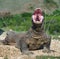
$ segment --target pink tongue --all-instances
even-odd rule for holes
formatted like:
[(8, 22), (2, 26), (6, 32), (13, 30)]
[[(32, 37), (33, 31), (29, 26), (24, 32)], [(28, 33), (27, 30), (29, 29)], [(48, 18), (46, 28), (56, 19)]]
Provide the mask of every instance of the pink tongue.
[(36, 19), (36, 21), (41, 21), (38, 19)]
[(39, 18), (39, 16), (37, 16), (36, 19), (36, 21), (40, 21)]

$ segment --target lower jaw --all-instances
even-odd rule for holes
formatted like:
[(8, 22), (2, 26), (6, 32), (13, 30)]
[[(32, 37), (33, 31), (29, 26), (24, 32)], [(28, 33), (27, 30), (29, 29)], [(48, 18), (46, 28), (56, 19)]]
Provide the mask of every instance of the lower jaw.
[(35, 21), (34, 23), (36, 24), (40, 24), (40, 20), (39, 22)]

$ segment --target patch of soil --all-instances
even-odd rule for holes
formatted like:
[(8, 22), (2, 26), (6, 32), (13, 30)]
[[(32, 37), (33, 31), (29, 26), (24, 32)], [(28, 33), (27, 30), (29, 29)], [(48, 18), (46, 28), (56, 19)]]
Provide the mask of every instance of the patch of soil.
[(42, 50), (31, 51), (35, 54), (28, 56), (30, 55), (22, 55), (19, 49), (15, 48), (15, 46), (2, 45), (0, 45), (0, 59), (4, 59), (5, 57), (9, 59), (35, 59), (36, 57), (34, 56), (42, 56), (40, 55), (46, 56), (44, 55), (49, 56), (60, 56), (60, 41), (58, 40), (52, 40), (51, 43), (51, 47), (50, 45), (51, 52), (49, 53), (43, 53)]

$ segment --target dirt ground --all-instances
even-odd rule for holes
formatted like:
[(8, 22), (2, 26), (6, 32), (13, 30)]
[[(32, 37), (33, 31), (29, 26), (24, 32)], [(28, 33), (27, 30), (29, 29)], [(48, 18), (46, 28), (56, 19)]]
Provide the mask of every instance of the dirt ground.
[(31, 51), (35, 54), (31, 55), (22, 55), (19, 49), (15, 48), (15, 46), (2, 45), (0, 45), (0, 59), (36, 59), (36, 56), (42, 56), (40, 55), (46, 56), (44, 55), (49, 56), (60, 56), (60, 41), (58, 40), (52, 40), (51, 43), (50, 50), (51, 48), (51, 53), (43, 53), (42, 50)]
[[(60, 58), (60, 40), (56, 39), (53, 39), (52, 37), (51, 46), (50, 44), (51, 53), (43, 53), (42, 50), (39, 50), (31, 51), (35, 54), (31, 55), (22, 55), (20, 50), (18, 49), (14, 46), (4, 45), (0, 44), (0, 59), (36, 59), (36, 56), (59, 56)], [(6, 32), (5, 32), (1, 35), (0, 36), (0, 40), (4, 39), (2, 40), (4, 40), (6, 36)]]

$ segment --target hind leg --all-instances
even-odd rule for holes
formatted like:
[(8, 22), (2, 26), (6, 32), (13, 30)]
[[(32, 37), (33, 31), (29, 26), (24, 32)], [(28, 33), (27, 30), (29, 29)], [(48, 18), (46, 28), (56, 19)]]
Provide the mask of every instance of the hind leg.
[(6, 36), (5, 41), (4, 39), (2, 43), (5, 45), (9, 45), (9, 41), (7, 37)]

